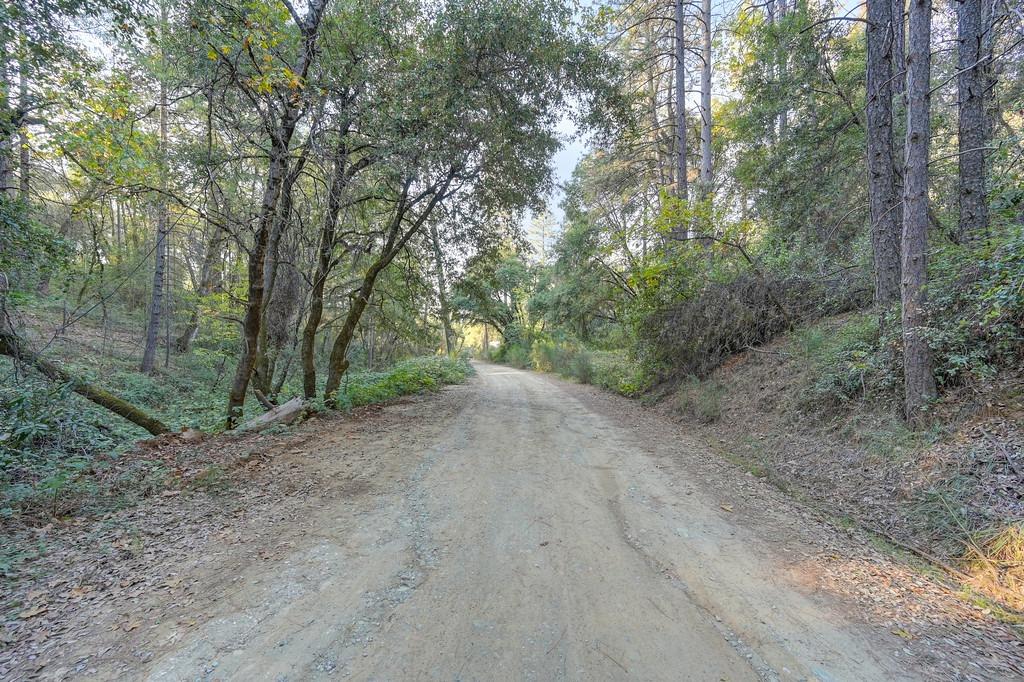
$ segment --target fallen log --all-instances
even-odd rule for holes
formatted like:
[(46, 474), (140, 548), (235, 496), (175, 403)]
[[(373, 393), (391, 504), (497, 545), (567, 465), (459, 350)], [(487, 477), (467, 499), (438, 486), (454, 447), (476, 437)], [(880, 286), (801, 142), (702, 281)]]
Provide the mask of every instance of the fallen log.
[(276, 424), (292, 424), (303, 414), (306, 404), (302, 397), (297, 397), (275, 407), (234, 429), (235, 432), (240, 432), (260, 430)]
[(37, 353), (28, 349), (20, 337), (9, 329), (0, 329), (0, 354), (7, 355), (22, 363), (33, 366), (44, 375), (53, 381), (69, 385), (74, 392), (137, 425), (155, 436), (170, 432), (169, 428), (163, 423), (135, 406), (111, 393), (67, 372)]

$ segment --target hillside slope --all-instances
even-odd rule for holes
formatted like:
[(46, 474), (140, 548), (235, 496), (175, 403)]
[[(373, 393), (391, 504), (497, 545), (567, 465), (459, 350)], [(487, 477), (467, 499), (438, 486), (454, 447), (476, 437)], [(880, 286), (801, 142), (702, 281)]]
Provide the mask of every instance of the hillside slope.
[[(934, 408), (935, 424), (927, 433), (911, 433), (897, 417), (898, 405), (867, 385), (837, 388), (837, 383), (862, 376), (855, 341), (865, 316), (849, 315), (828, 319), (731, 358), (705, 381), (684, 381), (659, 408), (684, 421), (719, 454), (827, 513), (877, 533), (880, 538), (948, 570), (954, 577), (1016, 609), (1024, 608), (1024, 539), (1022, 535), (1024, 472), (1024, 381), (1019, 374), (1005, 374), (987, 384), (950, 390)], [(1014, 614), (1006, 613), (1008, 619), (1023, 623)]]

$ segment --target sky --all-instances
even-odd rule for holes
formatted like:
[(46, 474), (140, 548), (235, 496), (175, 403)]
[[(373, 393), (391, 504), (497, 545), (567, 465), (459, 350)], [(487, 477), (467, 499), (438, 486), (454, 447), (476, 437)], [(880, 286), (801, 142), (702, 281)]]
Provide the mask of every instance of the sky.
[(561, 186), (570, 180), (575, 167), (589, 149), (585, 140), (580, 139), (574, 122), (567, 116), (563, 116), (558, 127), (558, 132), (562, 142), (562, 147), (554, 156), (552, 162), (555, 176), (556, 188), (548, 199), (548, 210), (555, 220), (556, 224), (560, 225), (563, 217), (563, 212), (560, 206), (563, 196)]

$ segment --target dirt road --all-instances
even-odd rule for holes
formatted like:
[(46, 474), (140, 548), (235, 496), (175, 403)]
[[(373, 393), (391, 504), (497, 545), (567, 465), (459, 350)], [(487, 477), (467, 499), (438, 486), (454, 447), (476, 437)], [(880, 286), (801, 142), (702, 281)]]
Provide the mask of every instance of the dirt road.
[[(155, 680), (230, 679), (518, 680), (597, 679), (680, 680), (810, 679), (833, 680), (895, 679), (903, 674), (865, 627), (847, 621), (841, 608), (799, 586), (769, 537), (759, 537), (758, 523), (739, 525), (736, 509), (702, 493), (701, 482), (665, 465), (628, 422), (593, 411), (555, 379), (506, 368), (480, 364), (477, 377), (436, 420), (411, 420), (403, 431), (400, 405), (398, 422), (362, 444), (362, 456), (387, 454), (400, 464), (382, 464), (375, 478), (391, 481), (360, 501), (356, 484), (340, 504), (311, 509), (294, 522), (306, 530), (296, 535), (286, 527), (268, 542), (291, 538), (274, 560), (237, 563), (231, 578), (199, 592), (215, 595), (206, 620), (183, 632), (180, 619), (163, 618), (144, 635), (158, 652), (128, 674)], [(344, 458), (342, 442), (325, 440), (318, 445)], [(203, 569), (211, 576), (225, 571), (224, 559)]]

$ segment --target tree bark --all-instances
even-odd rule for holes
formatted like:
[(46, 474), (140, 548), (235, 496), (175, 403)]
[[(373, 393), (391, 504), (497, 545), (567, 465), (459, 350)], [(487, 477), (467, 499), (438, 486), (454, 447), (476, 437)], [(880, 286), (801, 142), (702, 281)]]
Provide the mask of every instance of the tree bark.
[[(27, 123), (23, 122), (19, 130), (19, 195), (23, 202), (29, 202), (30, 186), (30, 170), (31, 166), (30, 153), (30, 146)], [(19, 107), (22, 112), (27, 112), (29, 105), (27, 66), (23, 59), (19, 64)]]
[(11, 48), (4, 36), (0, 36), (0, 195), (12, 197), (15, 188), (13, 180), (13, 160), (12, 156), (16, 113), (13, 109), (10, 90), (9, 74), (11, 62)]
[(444, 340), (445, 353), (450, 356), (454, 351), (454, 332), (452, 328), (451, 317), (447, 294), (447, 285), (444, 267), (444, 261), (440, 238), (436, 225), (431, 225), (430, 230), (431, 245), (434, 257), (438, 291), (439, 314), (441, 318)]
[(171, 430), (160, 421), (122, 399), (77, 377), (71, 375), (43, 357), (27, 349), (21, 339), (11, 329), (0, 329), (0, 354), (7, 355), (20, 362), (34, 366), (39, 371), (53, 381), (70, 385), (73, 391), (100, 406), (118, 415), (144, 429), (154, 436), (167, 433)]
[(264, 274), (264, 295), (265, 303), (257, 343), (257, 351), (254, 366), (254, 378), (257, 388), (267, 395), (272, 394), (273, 375), (276, 349), (269, 348), (266, 313), (273, 298), (280, 258), (280, 243), (291, 219), (293, 207), (293, 189), (302, 172), (307, 157), (304, 153), (289, 172), (283, 182), (279, 202), (280, 207), (269, 236)]
[(221, 256), (222, 242), (218, 236), (212, 236), (207, 243), (200, 272), (200, 279), (196, 292), (198, 300), (190, 315), (189, 322), (183, 332), (175, 341), (175, 348), (178, 353), (185, 353), (189, 351), (197, 336), (200, 326), (202, 301), (214, 292), (216, 281), (216, 265)]
[(212, 225), (208, 215), (212, 207), (217, 210), (217, 194), (213, 169), (213, 105), (212, 88), (206, 91), (206, 170), (207, 176), (206, 187), (207, 203), (205, 209), (206, 215), (206, 246), (196, 293), (198, 299), (195, 306), (191, 312), (189, 322), (185, 329), (175, 342), (176, 352), (185, 353), (189, 351), (197, 336), (200, 328), (202, 302), (213, 292), (215, 285), (216, 264), (220, 257), (223, 242), (218, 234), (221, 228)]
[(408, 229), (403, 230), (406, 214), (411, 204), (408, 200), (408, 180), (403, 190), (390, 225), (385, 232), (388, 236), (379, 256), (366, 272), (362, 284), (354, 296), (341, 330), (333, 345), (330, 357), (324, 395), (324, 403), (330, 407), (336, 407), (336, 395), (343, 375), (349, 366), (347, 354), (360, 319), (368, 304), (377, 278), (429, 218), (439, 201), (445, 196), (456, 171), (452, 169), (440, 186), (433, 189), (429, 201)]
[(904, 350), (905, 411), (908, 422), (917, 429), (926, 422), (926, 410), (937, 394), (932, 355), (925, 332), (926, 318), (927, 249), (928, 239), (928, 161), (930, 130), (930, 46), (931, 0), (910, 0), (909, 35), (907, 47), (907, 121), (903, 205), (901, 304)]
[[(243, 340), (241, 353), (229, 394), (227, 409), (227, 428), (233, 428), (241, 417), (255, 359), (264, 305), (264, 268), (270, 233), (277, 211), (277, 206), (287, 169), (287, 161), (291, 140), (302, 112), (300, 107), (302, 103), (301, 94), (295, 93), (288, 97), (275, 128), (268, 132), (271, 139), (270, 161), (262, 199), (254, 244), (248, 258), (248, 298), (243, 324)], [(303, 34), (303, 50), (296, 73), (302, 82), (307, 77), (315, 52), (319, 30), (326, 1), (311, 2), (307, 17), (300, 26)]]
[(310, 309), (302, 335), (301, 348), (301, 356), (303, 376), (303, 388), (305, 399), (312, 400), (316, 395), (315, 337), (322, 319), (325, 284), (333, 265), (337, 223), (345, 187), (349, 178), (347, 167), (348, 155), (343, 132), (335, 153), (334, 171), (328, 197), (328, 204), (321, 230), (316, 271), (313, 280), (310, 298)]
[[(780, 88), (782, 92), (787, 92), (788, 68), (788, 53), (783, 45), (783, 49), (779, 50), (777, 61), (777, 75)], [(789, 111), (786, 105), (787, 100), (784, 96), (782, 99), (782, 105), (777, 117), (778, 141), (781, 142), (786, 138), (788, 126), (788, 117)], [(777, 18), (780, 20), (785, 17), (789, 9), (786, 0), (778, 0), (777, 11)]]
[(340, 332), (333, 345), (328, 368), (328, 374), (324, 394), (324, 402), (328, 407), (337, 407), (336, 396), (342, 377), (349, 367), (347, 353), (360, 319), (368, 304), (378, 275), (394, 256), (387, 257), (383, 255), (369, 268), (359, 289), (353, 299)]
[(701, 87), (701, 110), (702, 116), (701, 139), (701, 176), (702, 194), (706, 199), (712, 192), (712, 114), (711, 105), (712, 87), (712, 42), (711, 19), (711, 0), (702, 0), (702, 64)]
[(906, 67), (905, 45), (906, 41), (905, 30), (906, 0), (890, 0), (890, 13), (892, 24), (892, 32), (891, 67), (893, 75), (892, 88), (894, 95), (901, 97), (905, 92), (906, 79), (904, 71)]
[[(148, 374), (154, 371), (159, 332), (159, 328), (163, 311), (164, 283), (167, 255), (168, 232), (170, 224), (166, 197), (167, 181), (166, 157), (168, 138), (167, 110), (168, 106), (167, 86), (161, 73), (159, 109), (159, 153), (161, 193), (157, 205), (157, 227), (152, 285), (152, 292), (147, 325), (144, 350), (140, 371)], [(166, 4), (161, 2), (161, 17), (162, 25), (166, 23)]]
[(676, 142), (676, 189), (677, 197), (684, 201), (688, 201), (688, 180), (686, 152), (687, 148), (687, 135), (685, 111), (685, 67), (684, 0), (674, 0), (675, 32), (675, 89), (676, 105), (675, 110)]
[[(274, 219), (278, 199), (286, 170), (288, 147), (294, 127), (294, 122), (287, 129), (278, 131), (272, 146), (270, 164), (260, 208), (260, 218), (254, 244), (248, 258), (247, 274), (248, 278), (248, 297), (243, 324), (243, 341), (241, 353), (229, 394), (227, 428), (234, 428), (242, 414), (245, 398), (255, 361), (264, 303), (264, 268), (271, 224)], [(286, 113), (284, 117), (286, 125), (292, 116)]]
[(958, 145), (959, 157), (958, 190), (959, 218), (957, 241), (962, 244), (983, 238), (988, 228), (988, 209), (985, 176), (985, 153), (989, 140), (985, 109), (987, 77), (991, 55), (984, 51), (983, 0), (956, 0), (958, 51)]
[(867, 140), (866, 138), (871, 242), (873, 251), (874, 300), (877, 305), (886, 306), (900, 297), (900, 198), (897, 192), (897, 172), (894, 152), (892, 74), (891, 48), (892, 44), (892, 31), (891, 0), (867, 0)]

